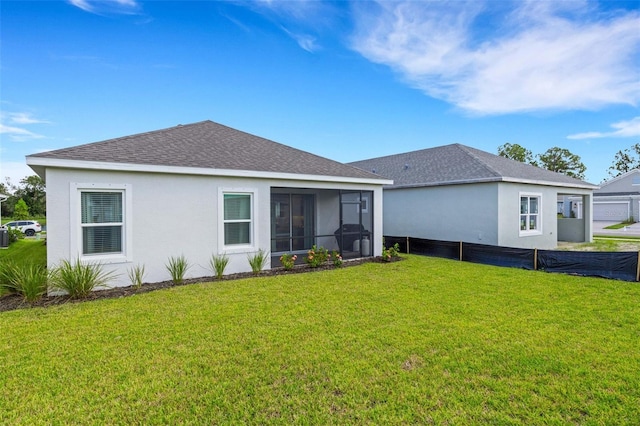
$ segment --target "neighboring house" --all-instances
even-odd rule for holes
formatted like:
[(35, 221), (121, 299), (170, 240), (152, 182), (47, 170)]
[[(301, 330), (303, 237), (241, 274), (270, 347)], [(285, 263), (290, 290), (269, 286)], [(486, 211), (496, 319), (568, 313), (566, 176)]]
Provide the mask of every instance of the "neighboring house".
[[(509, 247), (551, 249), (556, 247), (558, 241), (592, 241), (592, 223), (591, 218), (592, 192), (597, 186), (563, 175), (458, 144), (444, 146), (350, 163), (364, 170), (392, 179), (395, 183), (384, 187), (384, 234), (391, 236), (406, 236), (445, 241), (460, 241)], [(579, 219), (558, 219), (558, 195), (577, 196), (583, 209)]]
[(135, 265), (144, 265), (147, 271), (146, 282), (156, 282), (170, 279), (165, 267), (169, 258), (184, 255), (191, 265), (186, 277), (212, 276), (209, 263), (212, 255), (227, 254), (230, 259), (226, 274), (251, 271), (247, 258), (262, 250), (271, 253), (271, 262), (277, 261), (279, 253), (305, 253), (314, 244), (333, 250), (342, 250), (342, 256), (347, 259), (382, 254), (382, 186), (393, 182), (360, 169), (324, 158), (209, 121), (195, 123), (27, 156), (27, 164), (47, 183), (48, 266), (54, 266), (64, 259), (98, 263), (120, 275), (112, 285), (125, 286), (130, 284), (127, 271)]
[(593, 214), (594, 220), (622, 222), (631, 219), (636, 222), (640, 221), (640, 169), (634, 169), (615, 178), (609, 180), (601, 184), (599, 189), (594, 191), (593, 210)]

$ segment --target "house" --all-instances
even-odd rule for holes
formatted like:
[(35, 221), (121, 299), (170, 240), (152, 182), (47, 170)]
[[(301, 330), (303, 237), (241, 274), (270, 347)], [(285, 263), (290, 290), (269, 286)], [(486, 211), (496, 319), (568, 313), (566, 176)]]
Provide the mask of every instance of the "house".
[(169, 258), (184, 255), (191, 266), (185, 278), (213, 275), (208, 265), (212, 255), (227, 254), (230, 259), (226, 274), (251, 271), (248, 259), (261, 249), (272, 254), (268, 268), (275, 266), (280, 253), (305, 253), (314, 244), (332, 250), (340, 250), (344, 259), (380, 255), (382, 248), (382, 186), (393, 182), (371, 173), (209, 121), (195, 123), (27, 156), (27, 164), (47, 183), (48, 266), (53, 266), (65, 259), (99, 263), (119, 276), (111, 285), (130, 286), (127, 272), (136, 265), (144, 265), (147, 272), (146, 281), (155, 282), (170, 279), (166, 268)]
[(610, 221), (621, 222), (631, 219), (635, 222), (640, 221), (640, 169), (634, 169), (601, 184), (600, 189), (594, 190), (593, 209), (593, 214), (594, 220), (601, 221)]
[[(560, 174), (522, 163), (459, 144), (444, 146), (354, 162), (349, 164), (393, 180), (393, 184), (384, 186), (384, 234), (391, 236), (404, 236), (447, 241), (457, 241), (509, 247), (551, 249), (556, 247), (558, 241), (592, 241), (591, 205), (593, 191), (597, 186)], [(558, 196), (578, 196), (584, 211), (579, 218), (558, 218)]]

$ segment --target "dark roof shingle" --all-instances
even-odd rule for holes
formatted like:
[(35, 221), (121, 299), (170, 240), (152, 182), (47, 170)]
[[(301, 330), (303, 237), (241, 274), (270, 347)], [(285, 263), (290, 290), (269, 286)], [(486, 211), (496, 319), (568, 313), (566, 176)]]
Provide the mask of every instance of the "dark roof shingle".
[(270, 172), (370, 179), (381, 179), (381, 177), (352, 166), (341, 163), (253, 135), (208, 120), (200, 122), (82, 145), (30, 155), (39, 158), (167, 166)]
[(348, 163), (364, 170), (372, 172), (389, 179), (393, 179), (394, 183), (391, 187), (428, 186), (496, 181), (512, 181), (545, 182), (550, 184), (564, 186), (597, 187), (586, 182), (561, 174), (485, 152), (480, 150), (459, 144), (453, 144), (443, 146), (382, 157)]

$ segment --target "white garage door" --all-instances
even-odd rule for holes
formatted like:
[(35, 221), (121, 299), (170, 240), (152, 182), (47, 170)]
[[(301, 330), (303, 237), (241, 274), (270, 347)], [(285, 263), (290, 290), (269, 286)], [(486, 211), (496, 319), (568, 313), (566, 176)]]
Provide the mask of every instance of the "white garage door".
[(593, 202), (593, 220), (598, 221), (617, 221), (621, 222), (629, 218), (630, 215), (628, 202)]

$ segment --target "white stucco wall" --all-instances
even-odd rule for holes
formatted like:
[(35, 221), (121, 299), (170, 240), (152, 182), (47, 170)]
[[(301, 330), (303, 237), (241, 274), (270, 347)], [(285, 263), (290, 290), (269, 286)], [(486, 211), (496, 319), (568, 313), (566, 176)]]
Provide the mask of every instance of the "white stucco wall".
[[(509, 247), (551, 249), (557, 247), (557, 200), (558, 190), (554, 187), (535, 185), (527, 185), (511, 183), (499, 183), (499, 246)], [(540, 195), (541, 228), (539, 233), (521, 235), (520, 228), (520, 195)]]
[(428, 239), (448, 241), (460, 241), (494, 245), (498, 244), (498, 227), (496, 219), (498, 215), (498, 190), (496, 184), (460, 185), (384, 190), (384, 234), (392, 236), (409, 236)]
[[(458, 241), (507, 247), (553, 249), (557, 247), (557, 196), (561, 191), (585, 196), (585, 241), (592, 241), (591, 218), (591, 190), (570, 189), (541, 185), (497, 182), (404, 189), (384, 190), (384, 234), (392, 236), (405, 236), (446, 241)], [(542, 226), (539, 234), (529, 234), (525, 235), (520, 232), (520, 194), (539, 194), (541, 198), (541, 214)]]
[[(145, 282), (165, 281), (171, 278), (165, 266), (170, 257), (184, 255), (192, 266), (186, 274), (186, 279), (213, 275), (208, 265), (212, 254), (228, 253), (230, 261), (225, 273), (247, 272), (251, 270), (246, 255), (254, 253), (260, 248), (270, 251), (270, 194), (272, 186), (303, 188), (359, 189), (376, 191), (374, 197), (381, 200), (377, 204), (380, 214), (376, 215), (375, 232), (381, 237), (374, 244), (374, 255), (381, 255), (382, 219), (382, 189), (378, 185), (310, 182), (206, 176), (78, 170), (49, 168), (46, 172), (47, 192), (47, 254), (49, 267), (55, 266), (63, 259), (76, 260), (81, 254), (81, 245), (78, 202), (73, 202), (73, 184), (126, 185), (132, 202), (125, 207), (131, 215), (131, 222), (126, 224), (130, 249), (125, 259), (96, 260), (104, 265), (104, 269), (113, 271), (119, 275), (110, 285), (127, 286), (131, 284), (126, 271), (136, 264), (144, 265), (146, 270)], [(225, 249), (219, 237), (221, 228), (221, 190), (240, 191), (252, 191), (254, 199), (254, 243), (251, 249)], [(330, 215), (339, 213), (320, 210), (318, 214), (318, 224), (330, 220)]]

